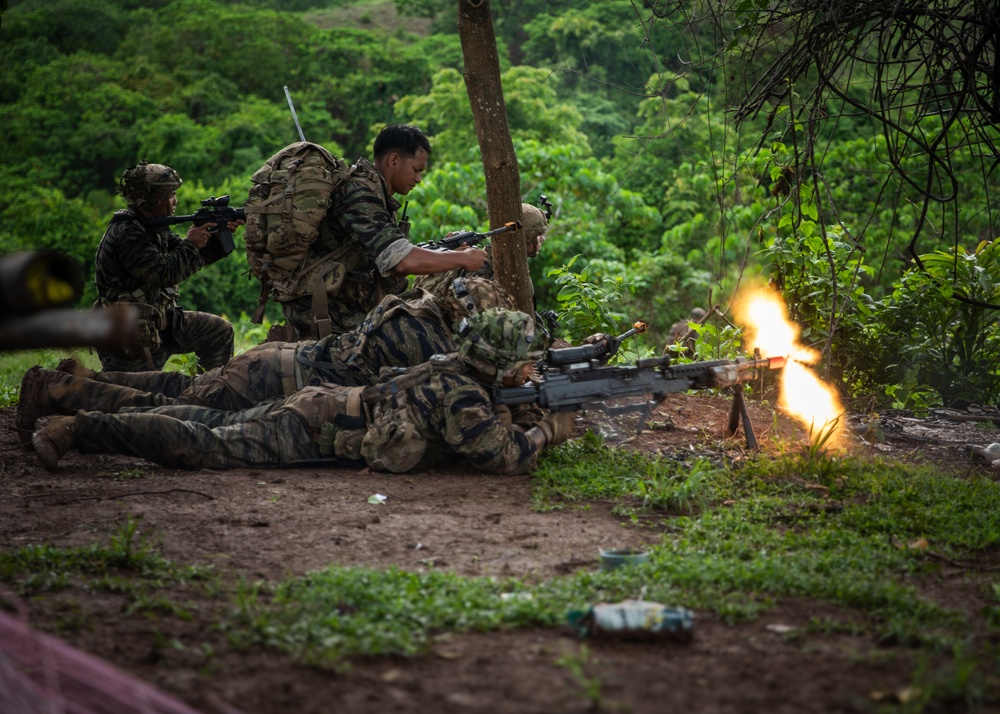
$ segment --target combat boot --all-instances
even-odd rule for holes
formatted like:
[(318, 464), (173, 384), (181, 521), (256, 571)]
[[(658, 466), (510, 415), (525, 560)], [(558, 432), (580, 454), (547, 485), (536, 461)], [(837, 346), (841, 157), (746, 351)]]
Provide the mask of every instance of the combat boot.
[(57, 472), (60, 459), (69, 451), (79, 446), (79, 442), (75, 428), (75, 417), (65, 416), (55, 416), (46, 420), (35, 433), (32, 438), (35, 450), (43, 466), (50, 472)]
[(21, 383), (20, 396), (15, 415), (15, 427), (18, 432), (21, 443), (27, 445), (31, 443), (35, 426), (39, 418), (46, 416), (48, 387), (54, 376), (62, 374), (48, 371), (37, 365), (26, 371)]
[(74, 358), (65, 358), (56, 366), (55, 371), (67, 373), (77, 377), (81, 377), (89, 379), (93, 379), (97, 372), (89, 368)]

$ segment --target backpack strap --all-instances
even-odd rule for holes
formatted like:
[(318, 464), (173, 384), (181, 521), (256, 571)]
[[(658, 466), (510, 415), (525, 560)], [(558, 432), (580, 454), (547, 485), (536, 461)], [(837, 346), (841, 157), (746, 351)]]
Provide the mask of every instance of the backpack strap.
[(266, 274), (260, 281), (261, 285), (261, 291), (258, 299), (258, 303), (250, 319), (252, 324), (262, 324), (266, 309), (266, 305), (269, 298), (270, 288), (270, 281)]
[(297, 376), (297, 372), (295, 360), (296, 352), (296, 347), (295, 343), (287, 343), (279, 346), (279, 371), (284, 395), (288, 396), (297, 392), (302, 386)]
[(323, 281), (315, 278), (313, 282), (312, 304), (315, 338), (322, 339), (332, 334), (332, 331), (326, 287)]

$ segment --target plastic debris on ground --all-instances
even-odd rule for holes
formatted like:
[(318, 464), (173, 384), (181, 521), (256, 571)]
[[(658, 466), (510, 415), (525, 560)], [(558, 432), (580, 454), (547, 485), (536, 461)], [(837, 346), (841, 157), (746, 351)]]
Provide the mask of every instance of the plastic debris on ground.
[(568, 615), (569, 624), (582, 636), (636, 640), (666, 639), (684, 642), (690, 641), (694, 633), (694, 613), (684, 607), (672, 607), (649, 601), (628, 599), (617, 603), (598, 603), (583, 611), (571, 611)]

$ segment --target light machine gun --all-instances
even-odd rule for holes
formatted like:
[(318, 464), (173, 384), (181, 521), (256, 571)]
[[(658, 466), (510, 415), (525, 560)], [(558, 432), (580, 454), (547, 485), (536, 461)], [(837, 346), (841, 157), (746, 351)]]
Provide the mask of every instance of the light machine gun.
[[(639, 412), (641, 416), (638, 427), (640, 433), (651, 412), (670, 393), (701, 389), (731, 389), (734, 398), (733, 407), (727, 427), (727, 436), (735, 436), (741, 416), (748, 447), (756, 451), (758, 447), (740, 384), (754, 380), (764, 372), (783, 368), (786, 357), (759, 358), (759, 352), (751, 359), (719, 360), (672, 365), (669, 357), (642, 359), (629, 366), (603, 366), (606, 350), (595, 356), (590, 355), (592, 344), (578, 347), (549, 350), (540, 370), (543, 374), (541, 381), (520, 386), (495, 388), (493, 402), (506, 405), (533, 404), (555, 411), (569, 411), (587, 408), (599, 408), (612, 415)], [(611, 406), (606, 400), (641, 396), (650, 397), (649, 401), (640, 404)], [(616, 339), (618, 345), (631, 332)]]
[(212, 234), (206, 246), (200, 250), (203, 259), (206, 265), (213, 263), (229, 255), (235, 248), (233, 234), (228, 223), (245, 219), (245, 209), (228, 206), (231, 196), (225, 195), (220, 197), (210, 197), (201, 201), (202, 207), (193, 214), (158, 217), (143, 219), (143, 225), (154, 228), (190, 222), (197, 226), (210, 224)]

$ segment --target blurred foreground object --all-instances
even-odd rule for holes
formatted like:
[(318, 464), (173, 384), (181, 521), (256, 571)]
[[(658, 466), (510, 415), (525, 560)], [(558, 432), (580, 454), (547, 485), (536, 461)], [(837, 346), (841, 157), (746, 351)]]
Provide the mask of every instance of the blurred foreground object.
[[(21, 714), (110, 714), (114, 712), (141, 712), (145, 714), (199, 714), (196, 710), (177, 698), (105, 661), (76, 648), (54, 637), (34, 630), (20, 620), (0, 612), (0, 711)], [(215, 709), (236, 714), (240, 711), (218, 699)]]
[(79, 310), (66, 307), (79, 300), (83, 289), (82, 272), (77, 262), (55, 250), (15, 252), (0, 258), (0, 351), (8, 350), (87, 346), (98, 347), (119, 347), (131, 340), (136, 328), (136, 314), (122, 305), (113, 309)]

